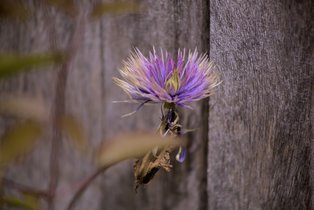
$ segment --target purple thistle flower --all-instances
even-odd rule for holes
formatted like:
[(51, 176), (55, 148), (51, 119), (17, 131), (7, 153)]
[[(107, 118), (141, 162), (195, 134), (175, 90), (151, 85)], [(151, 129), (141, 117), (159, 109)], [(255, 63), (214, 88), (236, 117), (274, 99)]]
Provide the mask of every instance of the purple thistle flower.
[[(168, 135), (181, 136), (181, 126), (179, 123), (179, 116), (175, 106), (189, 107), (189, 103), (208, 97), (212, 94), (213, 90), (219, 83), (218, 75), (212, 69), (212, 64), (209, 60), (207, 54), (199, 55), (197, 51), (191, 52), (186, 56), (184, 51), (178, 50), (178, 54), (176, 59), (172, 58), (168, 52), (161, 51), (158, 56), (154, 48), (147, 58), (137, 49), (130, 55), (127, 61), (124, 61), (124, 65), (120, 71), (122, 79), (117, 78), (113, 78), (114, 82), (124, 90), (129, 96), (132, 101), (141, 103), (136, 110), (123, 116), (128, 116), (138, 111), (144, 104), (149, 102), (156, 103), (163, 103), (161, 124), (159, 128), (162, 135)], [(177, 161), (182, 163), (186, 155), (186, 147), (180, 147), (176, 156)], [(146, 178), (149, 180), (153, 177), (150, 173), (136, 174), (138, 183), (142, 183)], [(149, 160), (160, 167), (167, 169), (170, 162), (166, 161), (158, 164), (154, 162), (159, 160), (156, 156), (157, 152), (152, 156), (157, 158), (156, 160)], [(144, 165), (143, 160), (136, 163)], [(162, 157), (160, 160), (168, 160), (166, 157)], [(137, 169), (142, 167), (137, 165)], [(167, 153), (159, 153), (164, 155)]]
[(185, 107), (189, 107), (187, 104), (207, 97), (211, 95), (213, 90), (219, 83), (218, 75), (212, 71), (212, 64), (209, 60), (207, 54), (199, 55), (197, 51), (191, 52), (186, 56), (184, 51), (179, 50), (176, 61), (166, 52), (161, 51), (159, 56), (154, 49), (146, 58), (137, 48), (124, 63), (124, 65), (120, 72), (122, 79), (117, 78), (113, 78), (114, 82), (124, 90), (129, 96), (131, 100), (144, 103), (148, 102), (163, 103), (171, 103)]

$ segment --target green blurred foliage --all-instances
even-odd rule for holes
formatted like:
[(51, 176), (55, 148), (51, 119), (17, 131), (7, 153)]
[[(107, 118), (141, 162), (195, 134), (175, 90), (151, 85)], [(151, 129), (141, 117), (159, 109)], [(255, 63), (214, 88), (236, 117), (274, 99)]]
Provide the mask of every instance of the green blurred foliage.
[(24, 95), (11, 95), (7, 94), (1, 95), (0, 93), (0, 115), (11, 116), (25, 119), (29, 119), (34, 120), (40, 122), (46, 122), (48, 121), (50, 117), (50, 113), (48, 109), (48, 105), (40, 98), (32, 97)]
[(15, 197), (9, 196), (3, 196), (2, 199), (2, 201), (5, 206), (12, 207), (20, 208), (30, 210), (39, 210), (39, 202), (37, 197), (36, 201), (34, 197), (31, 202), (29, 199), (25, 200), (21, 200)]
[(14, 0), (1, 0), (0, 3), (0, 19), (17, 19), (21, 21), (27, 20), (30, 16), (30, 12), (25, 6), (23, 2), (24, 1)]
[(86, 131), (84, 127), (80, 121), (73, 116), (67, 115), (66, 115), (61, 118), (61, 122), (60, 122), (63, 132), (67, 135), (69, 140), (71, 140), (72, 143), (75, 147), (76, 148), (83, 153), (87, 152), (88, 144), (87, 136)]
[(77, 5), (76, 5), (74, 0), (44, 0), (45, 3), (52, 6), (56, 7), (58, 10), (63, 12), (69, 15), (74, 16), (78, 14), (78, 9)]
[(13, 75), (23, 71), (28, 71), (33, 70), (34, 67), (36, 67), (54, 64), (63, 62), (65, 58), (64, 54), (60, 53), (48, 53), (44, 54), (30, 54), (26, 55), (6, 54), (0, 54), (0, 78), (1, 78)]
[(24, 192), (23, 195), (23, 199), (24, 197), (23, 201), (34, 210), (39, 210), (40, 208), (40, 201), (39, 197), (33, 194), (28, 193)]
[(28, 120), (23, 122), (17, 123), (7, 130), (1, 138), (0, 145), (0, 169), (6, 166), (14, 160), (30, 151), (40, 136), (42, 132), (42, 126), (37, 122)]
[(97, 19), (104, 15), (109, 14), (117, 14), (132, 13), (139, 12), (141, 9), (141, 5), (138, 3), (137, 3), (130, 1), (115, 1), (111, 3), (99, 3), (95, 5), (90, 14), (90, 18), (95, 19)]
[(104, 142), (107, 142), (99, 147), (96, 161), (100, 167), (104, 167), (105, 168), (124, 160), (134, 158), (138, 158), (157, 147), (159, 148), (168, 147), (177, 147), (183, 143), (184, 141), (168, 136), (164, 137), (158, 134), (148, 133), (138, 132), (140, 133), (135, 133), (125, 134), (117, 136), (110, 140)]

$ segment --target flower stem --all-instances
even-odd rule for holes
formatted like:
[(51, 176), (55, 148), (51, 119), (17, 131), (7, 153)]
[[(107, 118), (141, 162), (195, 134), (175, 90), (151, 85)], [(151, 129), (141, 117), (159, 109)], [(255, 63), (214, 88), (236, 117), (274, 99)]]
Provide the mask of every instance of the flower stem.
[(81, 185), (77, 191), (76, 191), (74, 195), (70, 201), (70, 202), (67, 208), (65, 209), (69, 210), (73, 209), (75, 204), (82, 194), (86, 189), (98, 176), (99, 175), (105, 171), (108, 167), (104, 168), (101, 168), (94, 172), (89, 176), (87, 178)]

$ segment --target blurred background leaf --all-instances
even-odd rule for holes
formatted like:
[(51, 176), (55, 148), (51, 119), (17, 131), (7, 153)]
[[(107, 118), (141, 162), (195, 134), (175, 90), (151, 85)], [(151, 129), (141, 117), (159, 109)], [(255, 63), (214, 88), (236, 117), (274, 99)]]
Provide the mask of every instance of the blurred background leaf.
[(31, 70), (35, 67), (53, 64), (56, 63), (61, 63), (64, 61), (65, 57), (62, 53), (48, 53), (46, 54), (32, 54), (26, 55), (4, 54), (0, 54), (0, 78), (3, 77), (12, 75), (18, 73), (22, 71), (27, 71)]
[(69, 15), (74, 16), (78, 13), (78, 10), (77, 5), (76, 5), (74, 0), (44, 0), (45, 3), (49, 5), (53, 6)]
[(39, 210), (40, 208), (40, 201), (38, 196), (28, 193), (24, 192), (23, 195), (23, 199), (24, 197), (23, 201), (34, 210)]
[(3, 19), (13, 18), (16, 19), (23, 21), (30, 17), (30, 13), (25, 6), (23, 2), (24, 1), (14, 0), (1, 0), (0, 3), (0, 18)]
[(114, 164), (127, 159), (140, 157), (144, 155), (151, 150), (156, 147), (177, 147), (184, 142), (176, 138), (166, 137), (157, 134), (149, 133), (132, 133), (130, 134), (126, 134), (118, 136), (112, 139), (100, 146), (96, 160), (101, 167), (107, 167)]
[(38, 208), (33, 208), (35, 207), (31, 205), (27, 202), (11, 196), (3, 196), (2, 198), (2, 202), (7, 206), (12, 207), (16, 207), (20, 209), (23, 208), (21, 209), (34, 210), (38, 210)]
[(78, 150), (82, 152), (86, 152), (87, 150), (86, 151), (88, 144), (87, 135), (85, 129), (80, 121), (73, 116), (66, 115), (61, 118), (61, 126), (63, 131), (69, 138), (73, 144)]
[(94, 6), (90, 15), (91, 18), (94, 19), (100, 18), (102, 16), (108, 14), (115, 14), (128, 13), (132, 13), (139, 12), (141, 9), (141, 5), (138, 3), (130, 1), (115, 1), (111, 3), (99, 3)]
[(32, 121), (23, 121), (25, 122), (18, 123), (9, 128), (4, 134), (1, 138), (0, 145), (0, 168), (5, 166), (9, 163), (22, 155), (23, 155), (30, 151), (33, 147), (35, 143), (38, 139), (42, 132), (42, 126), (38, 122)]
[(41, 122), (47, 122), (49, 119), (49, 112), (47, 104), (44, 103), (43, 99), (39, 98), (22, 95), (19, 96), (15, 95), (0, 95), (0, 115), (7, 115), (22, 118), (35, 120)]

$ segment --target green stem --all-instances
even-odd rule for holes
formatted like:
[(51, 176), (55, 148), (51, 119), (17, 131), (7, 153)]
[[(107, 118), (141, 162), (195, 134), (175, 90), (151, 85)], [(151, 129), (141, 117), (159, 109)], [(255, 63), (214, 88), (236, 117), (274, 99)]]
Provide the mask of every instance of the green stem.
[(67, 208), (65, 209), (69, 210), (73, 209), (77, 201), (86, 189), (99, 175), (105, 171), (108, 167), (104, 168), (101, 168), (94, 172), (89, 176), (87, 178), (81, 185), (77, 191), (76, 191), (74, 195), (70, 201), (70, 202)]

